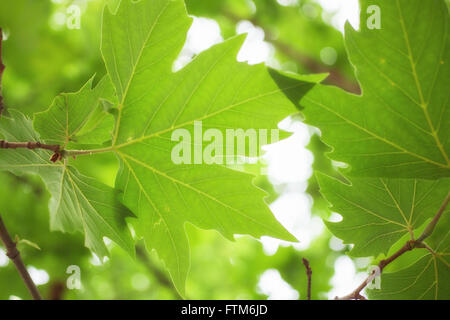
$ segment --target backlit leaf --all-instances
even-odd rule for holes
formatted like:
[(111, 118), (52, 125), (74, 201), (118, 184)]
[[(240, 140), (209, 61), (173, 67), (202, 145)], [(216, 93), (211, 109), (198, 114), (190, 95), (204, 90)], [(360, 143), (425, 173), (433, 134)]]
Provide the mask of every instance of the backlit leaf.
[[(440, 0), (427, 1), (415, 0), (362, 0), (361, 5), (361, 31), (356, 31), (347, 23), (346, 28), (345, 39), (351, 61), (354, 65), (363, 92), (362, 96), (353, 95), (334, 87), (319, 86), (310, 91), (302, 101), (307, 122), (320, 128), (323, 134), (323, 140), (334, 148), (330, 158), (351, 164), (351, 175), (433, 179), (450, 175), (450, 143), (449, 134), (450, 128), (448, 79), (450, 78), (449, 15), (445, 2)], [(367, 10), (372, 4), (378, 6), (381, 18), (381, 29), (369, 29), (367, 21), (374, 13)]]

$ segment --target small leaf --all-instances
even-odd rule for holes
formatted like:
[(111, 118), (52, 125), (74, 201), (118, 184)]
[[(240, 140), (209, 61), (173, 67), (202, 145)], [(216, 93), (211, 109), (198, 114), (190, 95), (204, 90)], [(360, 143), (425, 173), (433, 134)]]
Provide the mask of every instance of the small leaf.
[(102, 99), (111, 101), (115, 101), (114, 94), (114, 90), (108, 76), (104, 76), (94, 89), (92, 86), (94, 76), (76, 93), (64, 93), (56, 97), (50, 107), (46, 111), (35, 114), (33, 124), (35, 129), (39, 132), (42, 139), (51, 144), (59, 144), (64, 150), (70, 143), (70, 146), (87, 144), (101, 144), (111, 138), (111, 132), (113, 128), (114, 120), (112, 115), (104, 111), (103, 105), (99, 104)]
[(34, 248), (38, 250), (41, 250), (41, 248), (35, 243), (26, 239), (20, 239), (18, 235), (16, 235), (15, 238), (15, 242), (18, 244), (22, 244), (22, 243), (29, 246)]
[[(134, 245), (129, 231), (125, 222), (125, 218), (133, 215), (119, 201), (115, 190), (93, 179), (80, 174), (77, 170), (60, 162), (56, 163), (49, 162), (50, 152), (37, 149), (31, 150), (26, 149), (8, 150), (0, 149), (0, 169), (15, 172), (26, 172), (40, 175), (52, 195), (50, 202), (51, 228), (65, 232), (84, 232), (86, 246), (101, 257), (108, 255), (108, 252), (103, 241), (103, 237), (107, 237), (114, 241), (131, 255), (134, 256)], [(20, 141), (40, 141), (39, 135), (33, 130), (31, 121), (17, 111), (9, 110), (12, 116), (11, 118), (1, 117), (0, 133), (11, 142)]]
[[(327, 222), (327, 227), (338, 237), (343, 239), (345, 243), (353, 243), (355, 247), (351, 250), (350, 255), (361, 257), (370, 256), (376, 256), (381, 253), (386, 254), (394, 243), (407, 234), (413, 235), (415, 230), (419, 228), (429, 219), (435, 215), (450, 189), (450, 179), (444, 179), (435, 181), (406, 179), (362, 178), (351, 178), (351, 185), (347, 185), (335, 179), (319, 174), (318, 178), (320, 186), (320, 191), (329, 202), (333, 204), (332, 210), (342, 215), (343, 220), (337, 223)], [(449, 207), (444, 214), (450, 213)]]

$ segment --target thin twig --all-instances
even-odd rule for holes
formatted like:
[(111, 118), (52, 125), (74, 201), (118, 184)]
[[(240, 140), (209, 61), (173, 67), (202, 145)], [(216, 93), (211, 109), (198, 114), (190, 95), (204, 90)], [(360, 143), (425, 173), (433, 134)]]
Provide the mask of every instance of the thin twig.
[(17, 249), (16, 244), (11, 238), (2, 219), (0, 214), (0, 237), (5, 246), (6, 250), (6, 254), (14, 264), (17, 270), (29, 291), (34, 300), (41, 300), (42, 298), (28, 271), (25, 266), (18, 250)]
[(63, 300), (66, 288), (65, 284), (63, 281), (57, 280), (51, 283), (50, 283), (49, 287), (48, 300)]
[(2, 60), (2, 47), (3, 35), (1, 27), (0, 30), (0, 118), (4, 109), (5, 108), (3, 103), (2, 88), (2, 78), (5, 67)]
[(311, 269), (309, 261), (305, 258), (302, 258), (302, 261), (306, 269), (306, 273), (308, 281), (307, 288), (307, 300), (311, 300), (311, 289), (312, 273), (312, 269)]
[(34, 149), (40, 149), (52, 151), (54, 153), (50, 160), (53, 162), (55, 162), (62, 159), (62, 153), (59, 145), (51, 145), (38, 142), (8, 142), (4, 140), (0, 140), (0, 149), (19, 149), (21, 148), (33, 150)]

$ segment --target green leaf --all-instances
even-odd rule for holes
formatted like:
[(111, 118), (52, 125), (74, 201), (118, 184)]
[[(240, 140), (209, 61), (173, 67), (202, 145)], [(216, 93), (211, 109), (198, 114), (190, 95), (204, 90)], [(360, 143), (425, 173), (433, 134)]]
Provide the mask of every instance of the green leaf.
[[(351, 174), (357, 176), (372, 176), (431, 179), (450, 176), (450, 139), (448, 139), (450, 128), (448, 79), (450, 78), (449, 43), (449, 14), (444, 1), (398, 0), (361, 0), (361, 29), (358, 33), (346, 24), (345, 39), (351, 61), (354, 65), (363, 92), (363, 96), (356, 96), (345, 92), (335, 87), (317, 86), (307, 94), (301, 102), (308, 123), (321, 128), (323, 135), (323, 140), (335, 149), (329, 156), (334, 160), (345, 162), (351, 165)], [(369, 29), (366, 22), (372, 16), (366, 12), (370, 4), (379, 6), (381, 14), (381, 29)]]
[(42, 139), (51, 144), (60, 144), (62, 148), (68, 145), (72, 146), (87, 144), (100, 144), (111, 139), (111, 131), (113, 130), (114, 120), (113, 116), (104, 110), (103, 105), (99, 104), (100, 99), (114, 101), (114, 89), (109, 78), (110, 77), (104, 76), (94, 89), (92, 87), (94, 76), (76, 93), (63, 93), (56, 97), (48, 110), (35, 114), (33, 125), (35, 129), (39, 132)]
[[(19, 174), (24, 172), (27, 173), (41, 174), (45, 175), (53, 170), (57, 169), (62, 165), (50, 162), (51, 152), (38, 149), (31, 150), (25, 149), (7, 150), (9, 149), (0, 149), (0, 169), (9, 171), (13, 173)], [(38, 133), (34, 131), (31, 121), (21, 113), (15, 110), (9, 109), (8, 111), (12, 116), (7, 118), (4, 114), (0, 119), (0, 133), (8, 142), (14, 142), (41, 141)]]
[[(343, 239), (345, 243), (353, 243), (354, 246), (350, 253), (353, 256), (363, 257), (368, 256), (376, 256), (381, 253), (386, 254), (394, 243), (407, 234), (413, 235), (415, 230), (419, 228), (429, 219), (435, 215), (450, 189), (450, 179), (443, 179), (434, 181), (414, 179), (353, 178), (350, 185), (345, 184), (324, 175), (318, 175), (320, 191), (329, 202), (333, 204), (332, 210), (342, 215), (343, 220), (337, 223), (327, 222), (327, 227), (338, 237)], [(447, 208), (443, 215), (450, 213), (450, 208)]]
[[(191, 21), (186, 12), (183, 1), (158, 0), (137, 2), (123, 1), (115, 16), (104, 11), (102, 51), (108, 71), (115, 86), (119, 99), (118, 116), (111, 150), (120, 158), (121, 167), (115, 186), (123, 191), (123, 201), (137, 216), (134, 225), (137, 233), (145, 238), (148, 249), (155, 249), (165, 263), (178, 290), (184, 292), (184, 285), (189, 266), (189, 247), (184, 228), (186, 221), (205, 229), (215, 229), (231, 240), (234, 234), (247, 234), (257, 237), (267, 235), (291, 241), (295, 240), (275, 219), (263, 200), (264, 192), (252, 185), (253, 176), (231, 170), (220, 164), (175, 164), (171, 159), (171, 151), (178, 143), (170, 138), (175, 129), (184, 129), (194, 138), (194, 121), (202, 121), (203, 128), (217, 128), (225, 136), (226, 129), (276, 129), (278, 122), (295, 111), (293, 104), (282, 92), (290, 93), (298, 98), (315, 84), (291, 79), (275, 72), (269, 73), (263, 65), (250, 66), (235, 60), (244, 38), (238, 37), (215, 46), (198, 56), (188, 65), (176, 73), (172, 72), (172, 66), (184, 43)], [(189, 147), (193, 146), (193, 142), (186, 142)]]
[[(125, 222), (125, 218), (133, 215), (120, 203), (117, 191), (93, 179), (80, 174), (77, 170), (68, 166), (64, 166), (50, 178), (45, 179), (52, 197), (50, 201), (51, 227), (56, 230), (72, 232), (76, 231), (85, 232), (85, 245), (101, 257), (109, 255), (107, 249), (103, 241), (103, 237), (107, 237), (112, 240), (133, 256), (134, 254), (134, 243), (127, 226)], [(53, 183), (56, 179), (59, 183)]]
[[(49, 161), (50, 152), (39, 150), (30, 150), (26, 149), (8, 150), (0, 149), (0, 170), (6, 170), (16, 173), (26, 172), (40, 175), (52, 195), (49, 206), (51, 219), (50, 224), (52, 229), (67, 232), (81, 232), (85, 234), (85, 245), (100, 257), (109, 255), (102, 237), (107, 237), (114, 241), (131, 255), (134, 256), (134, 244), (127, 226), (125, 222), (125, 218), (132, 215), (120, 202), (115, 190), (93, 179), (80, 174), (77, 170), (64, 163), (53, 163)], [(9, 142), (26, 141), (40, 141), (39, 135), (33, 130), (31, 121), (17, 111), (11, 110), (12, 118), (2, 117), (1, 122), (0, 132)]]
[(368, 290), (368, 297), (372, 299), (380, 299), (387, 300), (398, 299), (449, 300), (450, 298), (450, 291), (447, 286), (450, 282), (450, 237), (448, 237), (450, 231), (448, 227), (450, 223), (450, 216), (447, 210), (441, 217), (432, 235), (424, 241), (432, 251), (424, 249), (414, 249), (423, 251), (421, 258), (411, 265), (400, 271), (389, 273), (389, 265), (381, 276), (381, 290)]

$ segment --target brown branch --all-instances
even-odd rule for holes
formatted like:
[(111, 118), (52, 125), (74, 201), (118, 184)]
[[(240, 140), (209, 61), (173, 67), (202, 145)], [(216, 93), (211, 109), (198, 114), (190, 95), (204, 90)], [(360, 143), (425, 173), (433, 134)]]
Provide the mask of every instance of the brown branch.
[(306, 68), (309, 72), (316, 73), (329, 73), (329, 75), (325, 82), (329, 84), (337, 86), (349, 92), (356, 94), (361, 94), (361, 89), (357, 83), (348, 79), (348, 77), (341, 73), (339, 69), (328, 66), (303, 53), (277, 38), (270, 30), (262, 25), (257, 19), (240, 17), (233, 13), (225, 9), (222, 13), (228, 19), (235, 23), (239, 22), (243, 20), (247, 20), (264, 31), (266, 40), (274, 45), (274, 47), (287, 57), (295, 61)]
[(302, 261), (306, 269), (306, 273), (308, 281), (307, 290), (307, 300), (311, 300), (311, 289), (312, 271), (309, 261), (305, 258), (302, 258)]
[[(43, 149), (53, 151), (53, 154), (49, 161), (55, 162), (63, 158), (63, 151), (61, 150), (59, 145), (51, 145), (45, 144), (38, 142), (8, 142), (0, 139), (0, 149), (16, 149), (20, 148), (35, 149)], [(0, 118), (2, 113), (6, 108), (3, 102), (2, 87), (2, 79), (3, 73), (5, 69), (5, 65), (3, 64), (2, 55), (2, 47), (3, 35), (1, 27), (0, 30)]]
[(40, 149), (52, 151), (54, 153), (50, 159), (53, 162), (55, 162), (62, 159), (63, 155), (63, 151), (61, 150), (59, 145), (51, 145), (38, 142), (9, 142), (2, 140), (0, 140), (0, 149), (19, 149), (21, 148), (33, 150), (34, 149)]
[(76, 156), (85, 155), (91, 155), (101, 153), (110, 152), (115, 150), (114, 146), (109, 147), (105, 148), (86, 150), (65, 150), (61, 149), (60, 145), (52, 145), (39, 142), (11, 142), (0, 140), (0, 149), (21, 149), (19, 148), (28, 149), (41, 149), (46, 150), (53, 151), (53, 154), (49, 161), (56, 162), (63, 159), (71, 157), (75, 158)]
[(29, 291), (34, 300), (42, 300), (41, 296), (28, 271), (25, 266), (18, 250), (17, 249), (16, 244), (11, 238), (2, 219), (0, 214), (0, 237), (5, 246), (6, 250), (6, 254), (13, 262), (17, 270)]
[(1, 27), (0, 30), (0, 118), (2, 114), (2, 113), (5, 108), (3, 103), (2, 88), (2, 77), (5, 67), (2, 60), (2, 47), (3, 35)]
[(63, 300), (66, 287), (63, 281), (55, 280), (57, 281), (52, 282), (49, 287), (48, 300)]

